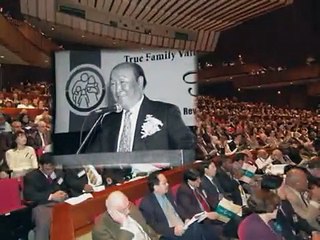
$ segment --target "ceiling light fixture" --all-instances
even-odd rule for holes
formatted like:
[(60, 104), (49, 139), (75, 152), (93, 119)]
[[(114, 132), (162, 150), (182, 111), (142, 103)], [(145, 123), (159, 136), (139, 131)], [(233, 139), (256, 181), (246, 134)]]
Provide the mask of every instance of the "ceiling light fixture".
[(3, 55), (1, 55), (0, 58), (2, 58), (2, 59), (6, 57)]

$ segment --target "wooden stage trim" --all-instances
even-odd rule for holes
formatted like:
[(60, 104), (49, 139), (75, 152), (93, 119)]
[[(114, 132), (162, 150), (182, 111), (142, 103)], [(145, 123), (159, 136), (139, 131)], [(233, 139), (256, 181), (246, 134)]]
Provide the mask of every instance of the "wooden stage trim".
[[(18, 116), (21, 112), (24, 109), (22, 108), (0, 108), (0, 112), (1, 112), (10, 116), (14, 118)], [(41, 109), (26, 109), (27, 111), (27, 113), (31, 120), (34, 120), (36, 116), (42, 114), (43, 112), (43, 110)]]
[[(50, 240), (72, 240), (91, 231), (93, 227), (95, 218), (106, 210), (105, 205), (105, 201), (109, 193), (115, 190), (120, 190), (126, 194), (131, 202), (132, 202), (144, 196), (148, 192), (148, 188), (146, 178), (140, 179), (125, 183), (121, 185), (109, 187), (105, 190), (97, 193), (93, 193), (94, 198), (73, 206), (66, 203), (60, 203), (54, 206), (52, 216), (51, 235)], [(180, 167), (166, 171), (164, 173), (168, 179), (170, 186), (177, 184), (182, 182), (182, 176), (186, 167), (182, 166)]]

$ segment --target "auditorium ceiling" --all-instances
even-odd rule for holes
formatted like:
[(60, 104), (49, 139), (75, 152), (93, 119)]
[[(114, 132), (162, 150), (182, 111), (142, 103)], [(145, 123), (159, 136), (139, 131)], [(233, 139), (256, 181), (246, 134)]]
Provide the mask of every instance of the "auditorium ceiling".
[(30, 23), (41, 29), (45, 34), (55, 39), (71, 42), (77, 42), (106, 47), (160, 47), (193, 50), (208, 52), (214, 50), (218, 41), (220, 32), (240, 24), (248, 20), (291, 4), (294, 0), (169, 0), (70, 0), (20, 0), (20, 9)]
[[(286, 86), (296, 84), (306, 84), (320, 81), (320, 13), (320, 1), (316, 0), (296, 0), (293, 4), (289, 6), (251, 20), (221, 33), (215, 52), (203, 55), (199, 58), (202, 68), (200, 79), (204, 85), (212, 84), (219, 84), (224, 81), (233, 82), (236, 87), (241, 87), (250, 89), (254, 88)], [(275, 83), (273, 79), (277, 79)]]

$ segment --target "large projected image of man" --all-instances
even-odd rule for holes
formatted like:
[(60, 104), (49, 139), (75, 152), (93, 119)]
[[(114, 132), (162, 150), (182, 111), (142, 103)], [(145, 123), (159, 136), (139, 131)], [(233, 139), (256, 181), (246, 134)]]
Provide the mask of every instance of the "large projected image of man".
[[(143, 70), (139, 64), (123, 62), (117, 65), (112, 70), (110, 76), (110, 91), (116, 103), (120, 105), (124, 110), (119, 113), (112, 113), (104, 117), (100, 127), (101, 128), (96, 131), (88, 145), (85, 152), (127, 152), (139, 150), (178, 149), (190, 149), (194, 148), (195, 138), (190, 129), (184, 124), (178, 107), (171, 104), (157, 101), (153, 101), (143, 94), (147, 81)], [(165, 88), (158, 90), (165, 91)]]

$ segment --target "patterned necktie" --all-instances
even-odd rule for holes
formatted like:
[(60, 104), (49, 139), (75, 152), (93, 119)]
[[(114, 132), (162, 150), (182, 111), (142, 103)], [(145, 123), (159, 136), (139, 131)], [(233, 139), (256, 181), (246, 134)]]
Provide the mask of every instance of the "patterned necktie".
[(47, 182), (48, 180), (49, 184), (52, 184), (53, 182), (53, 180), (49, 174), (47, 177)]
[(90, 167), (86, 167), (86, 171), (87, 177), (89, 181), (90, 184), (95, 185), (96, 185), (98, 180), (95, 174), (91, 168)]
[(126, 111), (125, 114), (123, 129), (120, 140), (119, 145), (118, 152), (130, 152), (131, 150), (131, 124), (130, 117), (132, 113), (130, 111)]
[(198, 201), (202, 209), (203, 210), (207, 212), (210, 212), (210, 207), (209, 205), (202, 194), (196, 189), (192, 192), (194, 192), (194, 194)]

